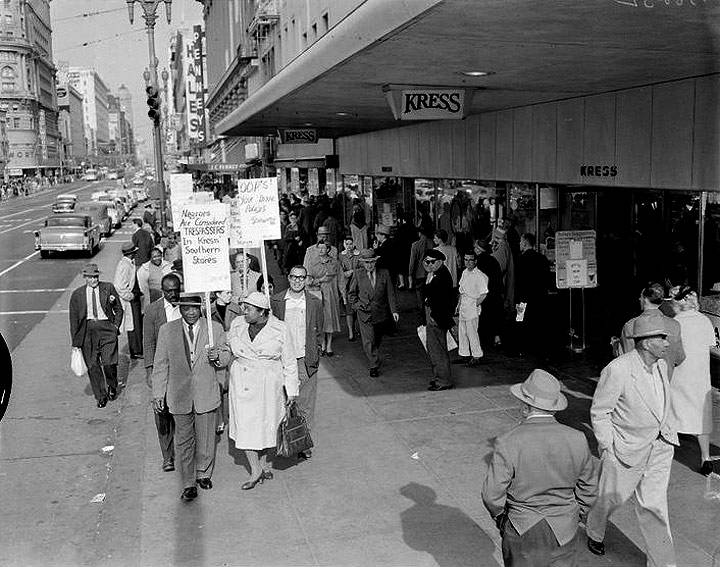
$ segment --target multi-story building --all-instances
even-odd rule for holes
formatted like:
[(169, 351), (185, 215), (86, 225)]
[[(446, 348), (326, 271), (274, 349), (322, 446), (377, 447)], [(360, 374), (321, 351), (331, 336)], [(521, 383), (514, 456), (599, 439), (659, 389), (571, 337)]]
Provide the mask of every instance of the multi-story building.
[(122, 83), (118, 89), (118, 96), (120, 103), (121, 110), (125, 113), (125, 117), (133, 129), (135, 128), (133, 105), (133, 98), (129, 88)]
[(108, 100), (109, 90), (106, 84), (94, 69), (70, 66), (67, 70), (68, 83), (83, 95), (83, 107), (85, 122), (85, 136), (88, 141), (88, 155), (96, 157), (105, 155), (110, 140), (109, 131), (109, 123)]
[(125, 112), (122, 108), (122, 102), (119, 96), (108, 95), (109, 133), (109, 142), (106, 153), (114, 165), (118, 165), (134, 161), (134, 143), (132, 140), (133, 131), (132, 126), (127, 119)]
[[(647, 281), (670, 279), (699, 289), (701, 305), (720, 331), (720, 186), (720, 30), (720, 5), (716, 2), (534, 2), (531, 9), (517, 10), (518, 3), (471, 0), (420, 0), (408, 3), (379, 0), (302, 0), (227, 2), (204, 0), (209, 49), (211, 125), (216, 135), (235, 137), (290, 133), (290, 140), (329, 139), (339, 162), (315, 188), (309, 179), (313, 164), (298, 159), (289, 179), (279, 176), (282, 190), (326, 192), (347, 213), (364, 201), (371, 226), (421, 222), (449, 227), (458, 246), (472, 250), (473, 240), (486, 238), (504, 219), (519, 232), (532, 233), (557, 274), (549, 305), (559, 325), (547, 328), (561, 346), (569, 333), (582, 334), (585, 313), (587, 342), (604, 345), (634, 310), (638, 291)], [(297, 171), (308, 165), (308, 183), (298, 183)]]
[(59, 111), (59, 126), (63, 147), (62, 156), (66, 166), (78, 166), (88, 155), (87, 141), (85, 137), (85, 123), (83, 111), (83, 97), (77, 90), (68, 84), (62, 84), (57, 87), (57, 99)]
[(58, 113), (55, 95), (55, 68), (53, 63), (49, 0), (4, 0), (0, 5), (0, 108), (6, 112), (9, 148), (7, 168), (12, 176), (53, 174), (60, 164), (60, 147), (58, 125)]

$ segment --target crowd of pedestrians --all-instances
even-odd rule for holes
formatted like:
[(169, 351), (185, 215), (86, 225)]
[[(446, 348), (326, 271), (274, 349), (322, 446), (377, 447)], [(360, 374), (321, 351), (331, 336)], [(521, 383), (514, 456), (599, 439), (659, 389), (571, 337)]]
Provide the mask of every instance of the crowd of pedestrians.
[[(484, 363), (486, 349), (502, 346), (531, 354), (542, 364), (546, 348), (541, 325), (546, 318), (550, 269), (547, 259), (535, 249), (534, 234), (517, 234), (510, 222), (457, 248), (446, 229), (434, 231), (421, 223), (403, 231), (414, 238), (406, 246), (394, 241), (399, 230), (381, 225), (369, 234), (361, 203), (354, 203), (351, 229), (343, 233), (329, 203), (284, 196), (282, 202), (283, 236), (274, 244), (278, 265), (287, 277), (288, 288), (275, 293), (272, 280), (264, 283), (257, 256), (241, 251), (232, 254), (231, 289), (215, 291), (210, 311), (205, 313), (202, 296), (182, 292), (182, 264), (173, 235), (161, 238), (155, 232), (152, 214), (137, 222), (132, 240), (124, 245), (113, 283), (99, 282), (97, 266), (90, 264), (82, 271), (87, 283), (73, 293), (70, 310), (72, 346), (82, 349), (99, 408), (117, 396), (117, 335), (126, 330), (131, 357), (145, 359), (164, 471), (180, 470), (183, 482), (182, 500), (194, 500), (200, 489), (211, 490), (217, 435), (225, 431), (246, 457), (250, 475), (240, 486), (246, 491), (274, 478), (272, 466), (279, 424), (289, 407), (296, 405), (313, 430), (320, 359), (334, 356), (333, 336), (346, 332), (351, 343), (359, 336), (371, 379), (382, 374), (381, 342), (399, 322), (398, 294), (407, 289), (414, 299), (418, 336), (428, 354), (428, 391), (437, 392), (455, 388), (452, 366), (460, 362), (472, 368)], [(584, 434), (558, 423), (554, 415), (568, 406), (558, 379), (538, 368), (510, 391), (521, 402), (522, 423), (496, 440), (482, 496), (502, 535), (505, 565), (574, 565), (579, 520), (587, 524), (587, 546), (592, 553), (602, 555), (608, 515), (634, 495), (634, 504), (650, 565), (676, 565), (666, 503), (671, 464), (679, 432), (696, 436), (701, 451), (700, 474), (712, 473), (709, 440), (712, 423), (709, 353), (716, 340), (711, 323), (699, 311), (696, 291), (684, 285), (669, 290), (654, 282), (640, 292), (641, 313), (623, 326), (618, 356), (603, 369), (589, 413), (600, 454), (599, 466), (593, 459)], [(454, 340), (458, 343), (458, 357), (451, 358)], [(296, 455), (301, 459), (312, 458), (309, 450)]]

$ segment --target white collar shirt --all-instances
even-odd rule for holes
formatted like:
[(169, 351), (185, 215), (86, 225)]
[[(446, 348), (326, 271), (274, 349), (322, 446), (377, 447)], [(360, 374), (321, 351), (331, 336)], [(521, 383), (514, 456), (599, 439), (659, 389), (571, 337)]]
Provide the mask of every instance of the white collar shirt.
[[(93, 288), (86, 284), (86, 294), (87, 312), (86, 316), (87, 320), (109, 320), (101, 305), (99, 293), (99, 286)], [(97, 311), (97, 317), (93, 313), (93, 305), (92, 303), (93, 295), (94, 293)]]
[(292, 347), (295, 353), (295, 358), (299, 359), (305, 357), (306, 333), (306, 299), (304, 293), (297, 297), (293, 297), (289, 290), (285, 296), (285, 320), (287, 327), (292, 339)]
[(181, 317), (180, 313), (179, 306), (176, 305), (174, 306), (163, 297), (163, 303), (166, 316), (166, 322), (174, 321)]
[(459, 318), (462, 320), (470, 320), (478, 317), (481, 311), (481, 306), (477, 304), (477, 299), (488, 292), (488, 278), (484, 273), (476, 268), (472, 270), (465, 269), (460, 277), (459, 288), (460, 297), (459, 304)]
[(201, 318), (192, 326), (193, 334), (192, 341), (189, 332), (189, 326), (187, 322), (183, 319), (182, 321), (183, 329), (187, 342), (190, 352), (190, 361), (194, 364), (196, 358), (198, 338), (199, 333), (202, 319)]

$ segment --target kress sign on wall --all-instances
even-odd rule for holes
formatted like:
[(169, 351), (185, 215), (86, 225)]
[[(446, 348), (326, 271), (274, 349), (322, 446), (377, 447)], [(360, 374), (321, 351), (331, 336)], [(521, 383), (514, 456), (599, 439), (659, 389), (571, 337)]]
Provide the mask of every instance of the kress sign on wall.
[(383, 88), (386, 98), (396, 120), (436, 120), (461, 119), (465, 117), (469, 108), (473, 89), (453, 88), (445, 88), (391, 85), (385, 85)]

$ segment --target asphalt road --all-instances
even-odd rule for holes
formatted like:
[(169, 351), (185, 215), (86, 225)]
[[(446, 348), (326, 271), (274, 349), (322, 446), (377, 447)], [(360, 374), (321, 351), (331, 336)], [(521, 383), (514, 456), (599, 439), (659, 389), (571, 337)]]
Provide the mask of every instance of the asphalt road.
[[(58, 194), (65, 193), (77, 194), (80, 200), (88, 200), (92, 192), (114, 184), (113, 180), (94, 182), (76, 182), (40, 192), (30, 196), (13, 198), (0, 204), (0, 331), (5, 339), (11, 352), (17, 347), (30, 330), (42, 320), (60, 296), (67, 288), (89, 259), (80, 253), (56, 255), (48, 259), (41, 259), (34, 248), (34, 232), (51, 212), (51, 206)], [(116, 233), (109, 239), (128, 238)]]

